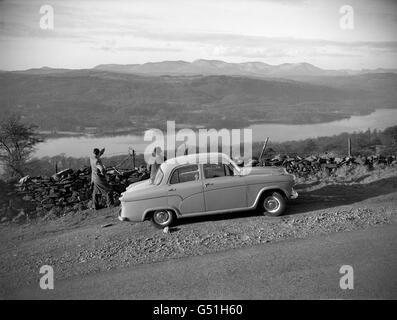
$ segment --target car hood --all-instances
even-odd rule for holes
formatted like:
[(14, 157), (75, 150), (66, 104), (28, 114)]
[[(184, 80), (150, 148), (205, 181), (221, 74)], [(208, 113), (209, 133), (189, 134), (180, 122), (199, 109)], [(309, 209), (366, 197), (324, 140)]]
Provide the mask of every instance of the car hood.
[(157, 185), (153, 185), (149, 179), (144, 181), (135, 183), (130, 185), (125, 192), (122, 193), (120, 199), (122, 201), (131, 201), (140, 200), (167, 195), (166, 189), (162, 188), (162, 187)]
[(286, 174), (285, 170), (284, 168), (274, 167), (243, 167), (241, 171), (241, 174), (245, 176), (248, 175), (275, 175)]

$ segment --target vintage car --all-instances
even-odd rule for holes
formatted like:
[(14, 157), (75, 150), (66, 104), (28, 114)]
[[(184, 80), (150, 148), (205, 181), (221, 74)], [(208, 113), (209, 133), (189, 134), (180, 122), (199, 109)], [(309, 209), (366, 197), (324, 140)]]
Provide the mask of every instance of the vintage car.
[(150, 220), (158, 227), (162, 228), (170, 225), (180, 218), (229, 212), (243, 211), (253, 209), (261, 209), (266, 215), (279, 216), (285, 211), (287, 199), (297, 198), (298, 194), (293, 188), (294, 182), (294, 176), (287, 173), (284, 169), (267, 167), (240, 167), (226, 155), (221, 153), (199, 153), (173, 158), (161, 164), (153, 182), (147, 180), (131, 184), (120, 197), (121, 205), (118, 218), (123, 221), (139, 221)]

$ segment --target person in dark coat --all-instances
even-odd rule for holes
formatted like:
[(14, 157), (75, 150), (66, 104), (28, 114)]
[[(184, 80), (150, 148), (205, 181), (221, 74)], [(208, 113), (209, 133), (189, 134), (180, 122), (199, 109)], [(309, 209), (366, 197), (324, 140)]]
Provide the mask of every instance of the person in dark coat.
[(106, 196), (107, 206), (111, 208), (114, 204), (113, 198), (112, 189), (108, 182), (106, 178), (106, 171), (104, 167), (100, 158), (104, 154), (105, 149), (100, 150), (96, 147), (93, 151), (93, 154), (90, 158), (91, 171), (92, 171), (91, 177), (91, 181), (93, 189), (92, 197), (93, 205), (96, 210), (100, 209), (99, 196)]

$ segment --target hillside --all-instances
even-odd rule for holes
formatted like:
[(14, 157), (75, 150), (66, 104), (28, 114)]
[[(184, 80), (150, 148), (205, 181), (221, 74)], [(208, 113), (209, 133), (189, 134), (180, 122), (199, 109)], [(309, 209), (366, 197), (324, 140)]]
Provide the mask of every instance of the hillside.
[(395, 90), (397, 83), (397, 74), (392, 72), (378, 73), (374, 73), (370, 73), (353, 75), (351, 76), (334, 76), (330, 77), (318, 76), (299, 76), (291, 77), (289, 78), (308, 83), (332, 87), (332, 88), (343, 89), (349, 91), (359, 92), (361, 91), (376, 97), (375, 103), (381, 103), (386, 107), (395, 107), (397, 100), (397, 91)]
[[(376, 105), (380, 95), (365, 91), (360, 85), (346, 89), (293, 80), (254, 78), (250, 77), (218, 75), (206, 76), (148, 76), (92, 70), (45, 70), (32, 70), (24, 72), (0, 72), (0, 110), (3, 115), (12, 111), (20, 112), (26, 121), (37, 124), (41, 130), (84, 131), (84, 127), (100, 127), (102, 131), (113, 132), (111, 130), (142, 131), (150, 127), (163, 128), (166, 119), (171, 119), (180, 124), (195, 126), (241, 128), (255, 121), (285, 123), (309, 123), (326, 122), (356, 114), (368, 113), (381, 105)], [(396, 77), (387, 80), (388, 88), (396, 84)]]

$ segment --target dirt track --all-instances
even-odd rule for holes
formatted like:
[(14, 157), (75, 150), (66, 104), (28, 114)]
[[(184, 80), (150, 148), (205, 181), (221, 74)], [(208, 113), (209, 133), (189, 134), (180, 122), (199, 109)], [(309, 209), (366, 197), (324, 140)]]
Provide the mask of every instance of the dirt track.
[(147, 263), (188, 256), (200, 255), (213, 252), (294, 238), (305, 238), (320, 234), (362, 229), (377, 225), (395, 223), (397, 219), (397, 175), (393, 174), (375, 179), (364, 180), (356, 184), (336, 184), (326, 185), (319, 183), (304, 184), (298, 186), (300, 198), (291, 202), (285, 216), (278, 218), (263, 217), (260, 213), (249, 212), (198, 218), (185, 219), (168, 234), (154, 228), (149, 222), (135, 224), (118, 222), (115, 211), (103, 210), (97, 212), (87, 211), (70, 215), (51, 221), (43, 222), (38, 221), (22, 225), (9, 224), (0, 226), (1, 238), (0, 251), (1, 297), (6, 298), (8, 292), (14, 288), (32, 284), (40, 278), (39, 268), (45, 264), (54, 266), (56, 279), (66, 279), (74, 276), (127, 267), (136, 264)]

